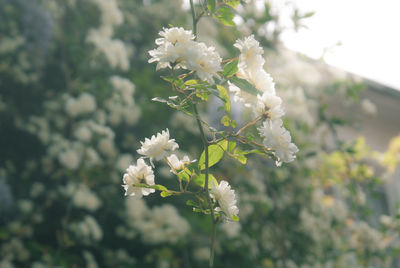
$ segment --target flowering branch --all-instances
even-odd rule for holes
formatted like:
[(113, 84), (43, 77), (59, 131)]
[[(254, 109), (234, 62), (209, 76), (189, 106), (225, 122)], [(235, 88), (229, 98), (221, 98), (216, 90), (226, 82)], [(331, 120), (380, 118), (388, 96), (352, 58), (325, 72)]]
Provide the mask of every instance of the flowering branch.
[[(172, 152), (180, 146), (170, 137), (168, 129), (141, 142), (142, 146), (137, 152), (145, 158), (149, 158), (151, 166), (147, 165), (142, 157), (136, 164), (129, 167), (123, 178), (126, 195), (146, 196), (158, 190), (162, 197), (185, 194), (192, 195), (196, 201), (188, 200), (187, 205), (193, 207), (193, 211), (203, 213), (211, 217), (212, 229), (209, 264), (213, 268), (217, 224), (220, 220), (231, 221), (239, 221), (237, 202), (235, 192), (226, 180), (218, 181), (210, 172), (210, 168), (220, 162), (226, 153), (244, 165), (247, 161), (246, 155), (251, 154), (272, 155), (279, 166), (283, 162), (289, 162), (293, 160), (298, 149), (291, 141), (290, 133), (284, 128), (281, 118), (284, 113), (281, 107), (282, 100), (276, 95), (273, 80), (263, 69), (264, 60), (262, 56), (263, 51), (252, 35), (242, 40), (237, 40), (234, 46), (240, 50), (240, 56), (230, 59), (222, 60), (215, 48), (197, 41), (197, 23), (205, 13), (212, 14), (225, 25), (233, 25), (231, 5), (215, 5), (216, 1), (207, 1), (207, 6), (197, 17), (193, 0), (190, 0), (193, 27), (193, 31), (188, 31), (182, 28), (165, 28), (159, 33), (161, 38), (156, 39), (157, 48), (148, 52), (151, 57), (149, 62), (157, 62), (157, 68), (171, 68), (170, 77), (163, 77), (179, 95), (164, 99), (157, 97), (152, 100), (165, 103), (172, 108), (194, 117), (199, 130), (204, 149), (198, 161), (192, 161), (186, 156), (181, 160)], [(221, 119), (221, 123), (226, 129), (219, 131), (200, 118), (197, 104), (207, 101), (212, 94), (217, 97), (224, 103), (220, 108), (225, 114)], [(164, 160), (171, 168), (171, 172), (178, 177), (179, 191), (171, 190), (154, 182), (154, 161)], [(233, 100), (253, 109), (255, 118), (235, 132), (237, 125), (231, 114), (231, 97), (224, 85), (228, 84), (229, 92), (234, 94)], [(254, 138), (251, 133), (243, 134), (264, 119), (263, 126), (258, 128), (258, 137), (264, 138), (262, 142)], [(205, 126), (211, 131), (213, 139), (209, 140), (205, 133)], [(252, 150), (245, 151), (238, 146), (252, 146)], [(197, 191), (188, 188), (191, 183), (191, 188), (200, 187)], [(183, 71), (178, 75), (175, 74), (175, 70)]]

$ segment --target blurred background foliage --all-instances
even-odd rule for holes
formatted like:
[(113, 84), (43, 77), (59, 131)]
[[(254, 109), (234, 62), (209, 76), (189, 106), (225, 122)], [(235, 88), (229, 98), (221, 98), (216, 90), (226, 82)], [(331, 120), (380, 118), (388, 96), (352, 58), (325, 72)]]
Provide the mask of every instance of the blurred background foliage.
[[(191, 28), (191, 18), (186, 3), (176, 0), (0, 0), (0, 245), (1, 267), (205, 267), (208, 259), (210, 225), (207, 216), (193, 214), (184, 201), (152, 195), (142, 201), (123, 197), (122, 174), (132, 161), (141, 140), (167, 127), (180, 145), (182, 155), (188, 152), (192, 159), (198, 157), (202, 148), (193, 119), (151, 101), (154, 96), (169, 97), (170, 86), (159, 78), (163, 73), (147, 62), (158, 32), (169, 25)], [(274, 77), (279, 95), (284, 99), (287, 115), (285, 123), (300, 149), (296, 162), (276, 168), (272, 159), (252, 157), (245, 166), (227, 157), (213, 173), (217, 178), (229, 181), (239, 196), (240, 223), (221, 223), (217, 237), (215, 267), (395, 267), (399, 249), (400, 211), (390, 216), (382, 189), (383, 177), (395, 170), (399, 157), (399, 138), (393, 140), (387, 152), (374, 152), (361, 137), (354, 141), (343, 141), (337, 133), (337, 127), (352, 127), (356, 118), (332, 116), (332, 96), (360, 108), (358, 97), (364, 86), (350, 77), (320, 68), (316, 64), (282, 48), (278, 36), (288, 28), (287, 20), (297, 30), (313, 12), (302, 14), (291, 1), (285, 2), (285, 10), (275, 1), (243, 1), (236, 10), (236, 27), (224, 26), (212, 18), (203, 18), (199, 24), (199, 39), (215, 46), (223, 57), (236, 57), (238, 52), (231, 46), (237, 38), (253, 34), (266, 49), (267, 69)], [(174, 188), (168, 166), (156, 169), (156, 179)], [(209, 122), (216, 122), (218, 101), (211, 101), (211, 106), (201, 108)], [(234, 104), (232, 112), (239, 123), (249, 112)]]

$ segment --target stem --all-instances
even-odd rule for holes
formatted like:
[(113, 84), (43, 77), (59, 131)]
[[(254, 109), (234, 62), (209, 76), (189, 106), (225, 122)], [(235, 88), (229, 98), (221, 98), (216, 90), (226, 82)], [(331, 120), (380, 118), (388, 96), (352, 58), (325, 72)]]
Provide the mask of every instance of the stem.
[(193, 0), (190, 0), (190, 4), (192, 17), (193, 29), (193, 33), (195, 37), (195, 41), (197, 38), (197, 22), (198, 20), (196, 19), (196, 15), (194, 7)]
[[(193, 107), (200, 133), (204, 148), (205, 154), (205, 184), (203, 190), (206, 194), (207, 202), (210, 210), (212, 223), (212, 232), (210, 252), (210, 259), (209, 263), (211, 268), (213, 267), (214, 251), (215, 245), (216, 227), (217, 221), (216, 221), (212, 203), (208, 188), (209, 170), (208, 147), (209, 143), (205, 135), (201, 121), (199, 115), (196, 104), (193, 104)], [(203, 11), (197, 18), (194, 7), (193, 0), (190, 0), (190, 4), (192, 17), (193, 29), (193, 33), (195, 37), (195, 40), (197, 40), (197, 23), (204, 13)]]
[(213, 220), (212, 231), (211, 243), (210, 252), (210, 259), (209, 261), (210, 267), (213, 267), (214, 251), (215, 245), (216, 229), (216, 222), (215, 224)]
[(235, 135), (240, 135), (241, 131), (242, 133), (243, 131), (257, 123), (259, 120), (263, 118), (262, 114), (261, 116), (258, 117), (241, 128)]
[(214, 250), (215, 246), (216, 225), (217, 221), (216, 221), (214, 212), (211, 199), (209, 192), (208, 186), (209, 176), (209, 167), (208, 150), (208, 146), (209, 142), (207, 140), (200, 120), (199, 115), (196, 104), (193, 104), (193, 106), (194, 112), (196, 116), (196, 120), (199, 128), (204, 147), (205, 155), (205, 182), (204, 186), (203, 191), (207, 192), (206, 193), (207, 202), (210, 210), (212, 222), (212, 235), (211, 239), (210, 256), (210, 267), (213, 267)]

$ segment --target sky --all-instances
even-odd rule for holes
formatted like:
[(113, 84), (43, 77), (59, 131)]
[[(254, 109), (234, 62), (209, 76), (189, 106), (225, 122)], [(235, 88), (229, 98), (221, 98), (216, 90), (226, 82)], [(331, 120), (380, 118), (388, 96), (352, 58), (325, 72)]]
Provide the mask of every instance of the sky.
[(315, 11), (315, 15), (304, 21), (307, 27), (298, 32), (286, 31), (281, 37), (284, 44), (287, 48), (298, 51), (314, 59), (320, 58), (325, 50), (324, 60), (329, 64), (345, 70), (394, 88), (400, 90), (400, 0), (295, 0), (296, 5), (304, 12)]

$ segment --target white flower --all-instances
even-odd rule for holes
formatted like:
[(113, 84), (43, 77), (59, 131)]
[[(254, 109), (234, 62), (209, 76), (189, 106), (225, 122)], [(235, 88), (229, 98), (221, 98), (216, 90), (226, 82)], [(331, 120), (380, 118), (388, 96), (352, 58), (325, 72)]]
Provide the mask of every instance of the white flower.
[(146, 196), (156, 191), (154, 189), (139, 187), (134, 186), (139, 183), (144, 183), (148, 185), (154, 185), (154, 175), (153, 171), (151, 167), (147, 165), (143, 159), (138, 159), (136, 166), (131, 165), (126, 169), (126, 173), (124, 174), (123, 179), (124, 184), (122, 185), (125, 190), (125, 197), (126, 195), (141, 197), (142, 195)]
[(254, 35), (251, 35), (242, 40), (237, 40), (234, 45), (234, 46), (240, 50), (241, 54), (239, 57), (239, 68), (243, 70), (251, 71), (261, 69), (265, 61), (262, 56), (264, 51), (259, 45), (258, 41), (254, 39)]
[(167, 161), (171, 168), (172, 168), (171, 172), (175, 171), (179, 171), (183, 169), (186, 164), (190, 163), (190, 160), (188, 156), (186, 155), (184, 156), (182, 160), (178, 160), (180, 159), (174, 154), (173, 154), (168, 157), (167, 156)]
[(280, 161), (285, 162), (289, 162), (293, 161), (296, 157), (294, 154), (299, 151), (295, 144), (291, 142), (291, 136), (289, 132), (283, 127), (283, 123), (281, 119), (276, 120), (268, 120), (264, 121), (263, 126), (258, 128), (260, 136), (264, 137), (263, 144), (267, 147), (271, 148), (275, 151), (275, 155), (277, 156), (279, 160), (277, 163), (279, 165)]
[(156, 49), (148, 51), (151, 57), (148, 62), (150, 63), (157, 62), (157, 70), (161, 68), (171, 68), (172, 64), (177, 68), (181, 68), (196, 71), (196, 73), (201, 80), (205, 80), (213, 84), (214, 82), (214, 77), (218, 77), (217, 72), (221, 71), (221, 58), (213, 46), (208, 47), (203, 43), (193, 41), (194, 37), (191, 31), (187, 31), (182, 28), (174, 28), (165, 29), (159, 33), (162, 38), (156, 39), (155, 43), (159, 46)]
[(229, 90), (230, 92), (234, 94), (233, 100), (235, 101), (233, 102), (240, 102), (244, 104), (244, 106), (250, 108), (254, 103), (256, 99), (254, 96), (244, 91), (243, 91), (238, 87), (229, 81), (228, 80)]
[(178, 63), (176, 68), (183, 67), (184, 63), (183, 54), (187, 48), (192, 46), (197, 42), (191, 41), (195, 38), (191, 31), (187, 31), (182, 28), (172, 27), (174, 28), (164, 28), (159, 34), (163, 38), (157, 38), (155, 42), (159, 47), (148, 52), (152, 58), (148, 61), (151, 63), (157, 61), (158, 63), (156, 69), (167, 68), (167, 67), (171, 68), (171, 63)]
[(169, 139), (170, 135), (169, 136), (169, 131), (167, 128), (166, 131), (162, 131), (162, 133), (157, 133), (157, 136), (152, 135), (151, 139), (146, 138), (144, 142), (141, 141), (142, 147), (138, 150), (137, 151), (138, 153), (150, 158), (151, 163), (152, 159), (159, 160), (160, 160), (166, 156), (169, 152), (169, 151), (173, 151), (178, 148), (179, 148), (179, 146), (175, 141), (174, 139)]
[(261, 67), (261, 68), (248, 74), (250, 76), (242, 77), (252, 84), (261, 92), (268, 92), (274, 94), (275, 94), (275, 84), (270, 74), (268, 73)]
[(192, 70), (196, 71), (197, 74), (201, 80), (205, 80), (214, 85), (214, 76), (219, 77), (217, 72), (222, 70), (221, 67), (221, 58), (212, 46), (208, 47), (203, 43), (195, 43), (187, 48), (185, 52), (184, 59), (186, 64), (186, 68)]
[(174, 45), (177, 43), (183, 44), (187, 44), (188, 43), (195, 38), (191, 30), (184, 30), (184, 28), (180, 27), (174, 27), (170, 28), (163, 28), (163, 31), (159, 31), (159, 35), (163, 37), (161, 38), (156, 39), (155, 43), (160, 46), (165, 44), (170, 43)]
[[(238, 67), (238, 71), (236, 75), (240, 78), (245, 79), (262, 93), (268, 92), (275, 95), (275, 85), (272, 78), (270, 74), (266, 72), (263, 68), (265, 61), (262, 55), (264, 50), (259, 46), (259, 42), (255, 40), (253, 35), (248, 37), (243, 40), (237, 40), (234, 46), (238, 48), (241, 53), (239, 57)], [(242, 99), (237, 88), (232, 87), (231, 91), (235, 91), (235, 96), (238, 96), (237, 99)], [(247, 106), (252, 106), (251, 100), (249, 104), (247, 97), (244, 100)]]
[(149, 53), (152, 58), (147, 62), (151, 63), (154, 62), (158, 62), (156, 69), (157, 70), (164, 68), (171, 68), (171, 63), (175, 63), (177, 64), (175, 68), (179, 68), (184, 66), (184, 61), (182, 57), (185, 47), (182, 45), (178, 43), (179, 44), (174, 45), (170, 43), (167, 43), (153, 50), (150, 50)]
[(232, 216), (237, 216), (239, 212), (239, 210), (237, 206), (236, 205), (237, 202), (234, 190), (232, 190), (230, 185), (225, 180), (221, 181), (218, 186), (212, 179), (210, 194), (210, 195), (216, 202), (217, 200), (220, 207), (216, 207), (216, 211), (222, 211), (224, 214), (224, 219), (228, 221), (232, 219)]
[(282, 99), (274, 94), (272, 94), (268, 92), (264, 92), (262, 96), (258, 95), (257, 98), (257, 103), (255, 107), (254, 106), (254, 111), (258, 117), (258, 115), (267, 114), (268, 118), (273, 120), (281, 118), (284, 114), (284, 112), (281, 106), (282, 102)]

